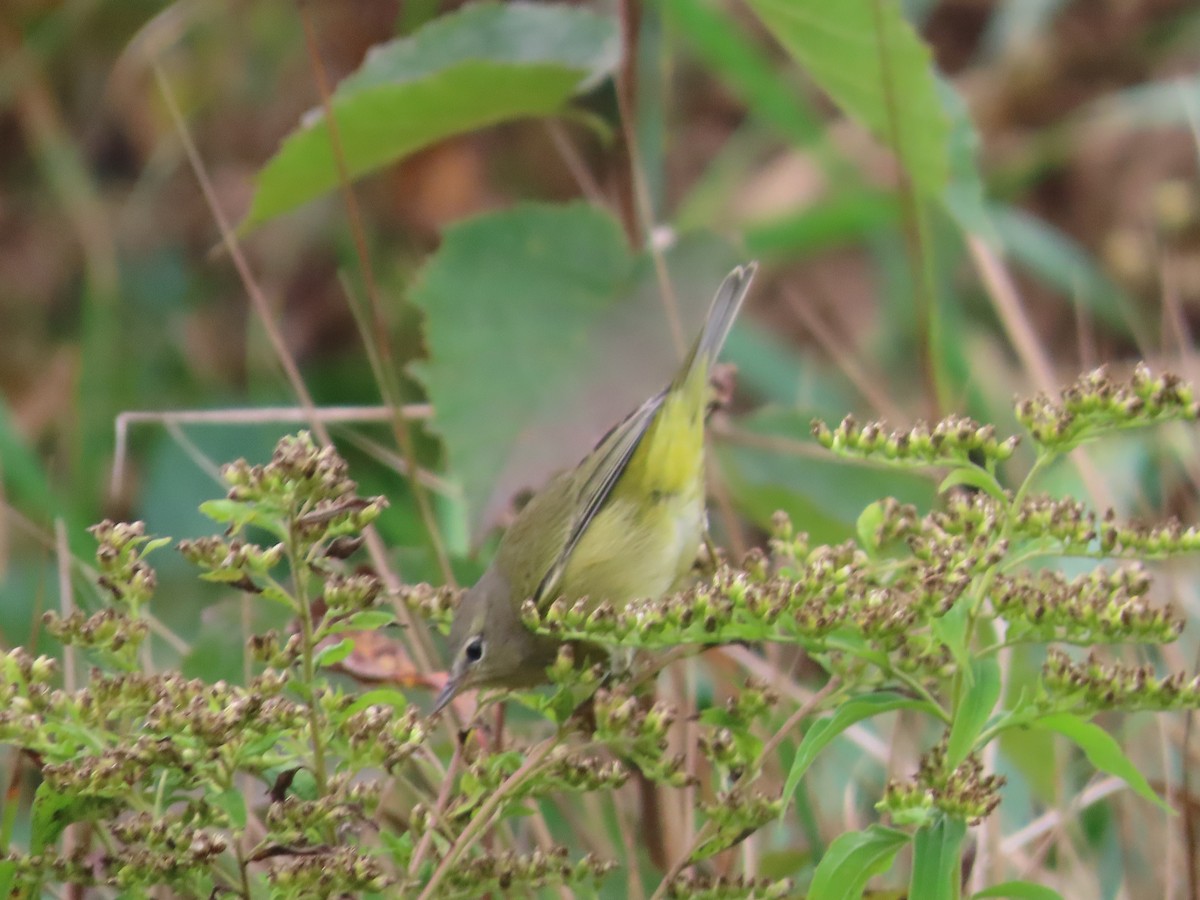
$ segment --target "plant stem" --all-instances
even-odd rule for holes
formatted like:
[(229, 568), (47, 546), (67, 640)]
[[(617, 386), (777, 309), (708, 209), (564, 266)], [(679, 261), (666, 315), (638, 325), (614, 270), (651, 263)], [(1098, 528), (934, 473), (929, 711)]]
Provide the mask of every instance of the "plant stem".
[(483, 803), (443, 858), (417, 900), (430, 900), (437, 895), (437, 889), (463, 852), (474, 842), (480, 833), (490, 825), (500, 806), (517, 787), (536, 773), (550, 752), (558, 743), (562, 736), (554, 735), (538, 744), (518, 769)]

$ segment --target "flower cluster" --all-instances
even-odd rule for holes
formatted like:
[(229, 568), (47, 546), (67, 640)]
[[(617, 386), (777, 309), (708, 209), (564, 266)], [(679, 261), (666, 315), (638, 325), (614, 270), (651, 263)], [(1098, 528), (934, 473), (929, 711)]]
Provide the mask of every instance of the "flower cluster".
[(599, 859), (590, 853), (573, 862), (566, 847), (556, 847), (548, 852), (537, 850), (525, 854), (512, 851), (496, 854), (485, 853), (473, 858), (451, 872), (446, 882), (447, 887), (456, 894), (479, 896), (499, 891), (506, 895), (527, 893), (543, 887), (558, 885), (581, 890), (593, 886), (616, 867), (613, 861)]
[(997, 440), (994, 426), (980, 424), (966, 417), (951, 416), (931, 426), (921, 421), (907, 431), (893, 430), (884, 422), (870, 422), (861, 426), (852, 416), (848, 416), (832, 431), (824, 421), (814, 420), (812, 428), (814, 436), (823, 447), (844, 456), (875, 459), (889, 463), (923, 467), (979, 465), (989, 469), (1011, 457), (1018, 443), (1018, 437)]
[(1086, 441), (1115, 430), (1151, 425), (1166, 421), (1195, 421), (1200, 415), (1200, 409), (1191, 386), (1170, 372), (1155, 377), (1144, 363), (1140, 362), (1127, 382), (1114, 382), (1103, 368), (1092, 371), (1064, 390), (1057, 401), (1044, 394), (1019, 402), (1016, 407), (1017, 418), (1040, 446), (1063, 453)]
[(1093, 653), (1082, 663), (1073, 662), (1063, 651), (1051, 649), (1042, 670), (1043, 706), (1057, 710), (1068, 706), (1084, 713), (1110, 709), (1135, 710), (1164, 710), (1196, 708), (1200, 705), (1200, 676), (1189, 678), (1182, 672), (1159, 678), (1151, 665), (1135, 666), (1103, 662)]
[(1079, 644), (1125, 642), (1168, 643), (1176, 639), (1184, 624), (1169, 608), (1154, 606), (1147, 597), (1151, 579), (1141, 565), (1131, 565), (1113, 571), (1100, 567), (1071, 580), (1051, 569), (996, 576), (991, 597), (995, 610), (1009, 622), (1009, 640), (1062, 641)]
[(946, 741), (944, 740), (923, 755), (913, 778), (907, 781), (890, 780), (878, 807), (889, 812), (898, 823), (928, 823), (935, 809), (945, 815), (975, 824), (988, 816), (1000, 802), (999, 790), (1005, 783), (1005, 777), (998, 775), (984, 775), (982, 761), (972, 753), (953, 770), (946, 771)]
[(672, 900), (741, 900), (748, 897), (757, 900), (779, 900), (792, 894), (795, 887), (789, 879), (774, 880), (767, 878), (702, 874), (692, 871), (686, 871), (675, 878), (668, 887), (666, 896)]

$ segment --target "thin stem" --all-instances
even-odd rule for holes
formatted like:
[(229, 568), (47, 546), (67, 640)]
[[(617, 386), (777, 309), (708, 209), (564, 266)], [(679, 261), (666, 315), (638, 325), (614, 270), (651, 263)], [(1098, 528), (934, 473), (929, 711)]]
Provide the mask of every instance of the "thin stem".
[[(443, 777), (442, 784), (430, 816), (430, 823), (440, 820), (448, 803), (462, 757), (462, 741), (455, 741), (455, 748), (448, 768)], [(422, 836), (410, 862), (408, 873), (410, 880), (415, 878), (430, 846), (436, 829), (430, 826)]]
[[(295, 599), (301, 630), (301, 652), (302, 678), (311, 734), (314, 774), (318, 796), (324, 796), (327, 789), (327, 774), (322, 735), (322, 722), (319, 709), (316, 684), (315, 645), (315, 631), (308, 594), (305, 564), (297, 552), (298, 539), (293, 527), (289, 527), (286, 549), (295, 587)], [(292, 516), (290, 521), (295, 522), (297, 516)]]
[(437, 895), (437, 889), (463, 853), (492, 822), (501, 805), (517, 787), (537, 773), (552, 749), (558, 744), (559, 736), (555, 735), (538, 744), (519, 768), (483, 803), (443, 858), (417, 900), (430, 900)]

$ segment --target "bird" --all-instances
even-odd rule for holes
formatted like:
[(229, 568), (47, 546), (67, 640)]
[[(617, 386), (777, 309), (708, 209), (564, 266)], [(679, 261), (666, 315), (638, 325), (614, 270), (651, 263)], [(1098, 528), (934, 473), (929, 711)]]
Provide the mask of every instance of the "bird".
[(711, 397), (710, 374), (758, 269), (754, 261), (732, 269), (718, 288), (702, 328), (671, 382), (614, 426), (577, 465), (554, 476), (521, 510), (502, 538), (493, 558), (475, 585), (465, 591), (454, 613), (448, 642), (451, 655), (449, 674), (430, 714), (436, 714), (463, 690), (488, 687), (525, 688), (547, 682), (546, 670), (556, 659), (562, 640), (531, 630), (522, 619), (522, 606), (531, 600), (543, 613), (554, 600), (606, 602), (618, 609), (637, 599), (661, 597), (680, 583), (692, 568), (707, 527), (705, 495), (705, 420)]

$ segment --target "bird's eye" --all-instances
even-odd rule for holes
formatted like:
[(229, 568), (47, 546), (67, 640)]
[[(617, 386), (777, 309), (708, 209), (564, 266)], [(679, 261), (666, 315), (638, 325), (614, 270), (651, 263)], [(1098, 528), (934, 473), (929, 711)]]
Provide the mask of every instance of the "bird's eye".
[(465, 645), (464, 652), (467, 661), (471, 663), (477, 663), (482, 658), (484, 650), (484, 644), (482, 636), (476, 636)]

